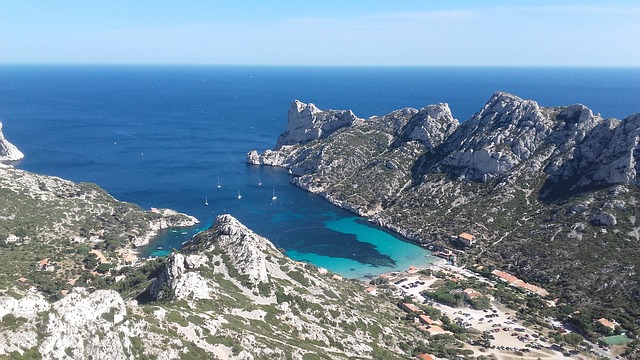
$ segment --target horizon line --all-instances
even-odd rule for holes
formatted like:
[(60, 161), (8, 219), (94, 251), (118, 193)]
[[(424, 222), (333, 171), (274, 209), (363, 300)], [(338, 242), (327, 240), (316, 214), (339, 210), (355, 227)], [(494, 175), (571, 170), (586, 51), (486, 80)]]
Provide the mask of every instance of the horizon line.
[(554, 65), (548, 64), (544, 65), (540, 64), (533, 65), (495, 64), (458, 64), (454, 65), (446, 64), (417, 64), (413, 65), (407, 64), (234, 64), (212, 63), (121, 63), (97, 62), (93, 63), (85, 62), (78, 63), (70, 62), (0, 62), (0, 66), (65, 66), (69, 67), (74, 66), (111, 66), (116, 67), (120, 66), (141, 67), (248, 67), (259, 67), (270, 68), (286, 67), (309, 68), (557, 68), (592, 69), (597, 68), (636, 69), (640, 69), (640, 65)]

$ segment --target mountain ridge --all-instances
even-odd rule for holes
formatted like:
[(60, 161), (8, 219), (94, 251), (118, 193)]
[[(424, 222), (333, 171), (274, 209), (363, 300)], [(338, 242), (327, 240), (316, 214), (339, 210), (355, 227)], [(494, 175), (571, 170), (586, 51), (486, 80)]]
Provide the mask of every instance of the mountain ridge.
[[(252, 151), (246, 155), (249, 164), (278, 166), (291, 169), (294, 184), (424, 245), (455, 248), (465, 253), (461, 260), (471, 265), (506, 269), (529, 281), (549, 287), (568, 306), (579, 306), (595, 314), (613, 314), (630, 325), (640, 313), (640, 282), (636, 281), (639, 272), (632, 259), (640, 254), (640, 239), (636, 222), (639, 202), (637, 153), (640, 128), (640, 114), (633, 114), (622, 120), (604, 119), (581, 104), (559, 107), (546, 107), (504, 92), (496, 92), (478, 112), (445, 136), (440, 127), (428, 135), (436, 135), (443, 140), (433, 145), (405, 135), (414, 131), (409, 127), (418, 110), (405, 109), (340, 128), (325, 138), (262, 152)], [(464, 232), (473, 233), (478, 242), (468, 249), (455, 242), (456, 235)], [(602, 293), (602, 283), (606, 278), (609, 294)], [(589, 277), (581, 276), (585, 268), (592, 273)], [(602, 259), (612, 259), (613, 263), (607, 263)]]

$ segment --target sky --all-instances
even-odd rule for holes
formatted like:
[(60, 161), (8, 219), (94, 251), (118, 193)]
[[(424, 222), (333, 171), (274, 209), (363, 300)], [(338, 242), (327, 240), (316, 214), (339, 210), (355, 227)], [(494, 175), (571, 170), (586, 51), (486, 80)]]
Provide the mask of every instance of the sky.
[(107, 1), (85, 0), (0, 0), (0, 64), (62, 63), (67, 64), (168, 64), (354, 66), (595, 66), (640, 67), (640, 1), (538, 1), (374, 0), (272, 1), (259, 0), (227, 1), (114, 0)]

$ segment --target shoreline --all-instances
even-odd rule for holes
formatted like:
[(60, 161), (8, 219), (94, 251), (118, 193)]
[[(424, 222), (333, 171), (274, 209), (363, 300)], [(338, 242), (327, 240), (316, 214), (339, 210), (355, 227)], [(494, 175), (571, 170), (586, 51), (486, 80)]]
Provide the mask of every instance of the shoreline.
[(331, 204), (342, 209), (350, 212), (365, 219), (370, 222), (385, 229), (415, 245), (422, 246), (430, 242), (413, 234), (407, 229), (403, 229), (391, 224), (389, 224), (381, 219), (374, 217), (360, 209), (355, 207), (350, 204), (335, 199), (329, 194), (327, 192), (312, 188), (296, 180), (301, 177), (301, 176), (291, 172), (292, 168), (286, 164), (259, 162), (258, 163), (250, 161), (248, 156), (245, 162), (248, 164), (258, 166), (267, 166), (281, 168), (290, 171), (291, 176), (290, 183), (301, 189), (319, 196)]

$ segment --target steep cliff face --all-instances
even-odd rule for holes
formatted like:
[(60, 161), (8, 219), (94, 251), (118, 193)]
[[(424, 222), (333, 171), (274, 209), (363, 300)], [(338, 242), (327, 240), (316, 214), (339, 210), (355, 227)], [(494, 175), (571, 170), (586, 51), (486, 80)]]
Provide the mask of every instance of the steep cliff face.
[(21, 160), (24, 156), (22, 152), (14, 145), (7, 140), (5, 138), (2, 132), (2, 123), (0, 123), (0, 161), (16, 161)]
[(323, 111), (319, 109), (312, 103), (306, 104), (296, 100), (292, 102), (288, 115), (288, 123), (287, 130), (279, 136), (276, 145), (276, 149), (280, 149), (284, 145), (300, 144), (326, 137), (340, 128), (361, 122), (363, 120), (358, 118), (349, 110), (343, 111), (329, 110)]
[[(290, 145), (261, 155), (254, 151), (247, 157), (250, 163), (282, 166), (293, 169), (293, 183), (419, 242), (454, 246), (450, 236), (466, 231), (475, 234), (479, 240), (477, 246), (467, 250), (469, 261), (509, 268), (524, 278), (558, 290), (571, 303), (598, 307), (612, 300), (621, 305), (620, 313), (639, 314), (640, 288), (632, 280), (639, 272), (627, 262), (640, 254), (639, 229), (635, 219), (639, 204), (637, 152), (640, 135), (640, 114), (631, 115), (623, 120), (603, 119), (581, 104), (559, 107), (544, 107), (535, 102), (497, 91), (478, 113), (459, 126), (442, 103), (419, 110), (404, 109), (345, 128), (325, 138), (299, 145)], [(599, 292), (601, 283), (608, 275), (611, 285), (607, 294)], [(581, 269), (588, 269), (593, 275), (585, 278)], [(615, 259), (608, 264), (602, 258)]]

